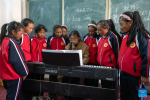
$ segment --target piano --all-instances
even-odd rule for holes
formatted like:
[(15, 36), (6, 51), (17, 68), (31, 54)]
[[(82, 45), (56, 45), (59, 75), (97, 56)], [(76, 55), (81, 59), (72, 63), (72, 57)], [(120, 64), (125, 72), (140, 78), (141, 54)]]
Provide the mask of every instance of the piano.
[[(95, 87), (82, 85), (65, 83), (54, 82), (41, 80), (27, 79), (23, 82), (22, 87), (25, 89), (35, 91), (47, 92), (49, 93), (61, 95), (78, 97), (83, 98), (98, 100), (117, 100), (118, 98), (118, 71), (117, 69), (105, 66), (93, 66), (89, 65), (81, 66), (60, 66), (52, 65), (41, 63), (28, 62), (27, 64), (31, 73), (47, 74), (54, 75), (67, 76), (83, 78), (96, 79), (107, 80), (116, 82), (115, 83), (115, 89), (110, 89)], [(106, 95), (110, 94), (109, 95), (109, 96)]]

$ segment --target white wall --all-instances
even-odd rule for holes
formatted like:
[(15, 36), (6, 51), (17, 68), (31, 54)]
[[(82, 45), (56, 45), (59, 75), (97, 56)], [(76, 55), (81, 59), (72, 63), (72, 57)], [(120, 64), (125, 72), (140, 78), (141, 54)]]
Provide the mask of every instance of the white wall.
[(0, 33), (1, 31), (1, 26), (6, 23), (8, 23), (15, 20), (16, 21), (20, 22), (22, 19), (26, 17), (26, 0), (0, 0)]
[(12, 13), (12, 0), (0, 0), (0, 29), (1, 31), (1, 27), (4, 23), (8, 23), (13, 20)]

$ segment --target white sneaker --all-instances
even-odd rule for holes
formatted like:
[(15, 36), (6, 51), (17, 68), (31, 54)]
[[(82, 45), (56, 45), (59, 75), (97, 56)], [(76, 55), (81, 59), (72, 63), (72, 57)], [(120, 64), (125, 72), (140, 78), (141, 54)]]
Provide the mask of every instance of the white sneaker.
[(48, 96), (46, 100), (50, 100), (52, 99)]
[(43, 97), (44, 96), (38, 96), (38, 100), (44, 100)]
[(33, 96), (32, 100), (37, 100), (37, 96)]

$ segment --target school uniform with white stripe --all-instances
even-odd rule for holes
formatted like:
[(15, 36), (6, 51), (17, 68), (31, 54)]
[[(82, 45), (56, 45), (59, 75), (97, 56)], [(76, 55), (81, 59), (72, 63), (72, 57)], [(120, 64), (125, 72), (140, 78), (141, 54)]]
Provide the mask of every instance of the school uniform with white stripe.
[(22, 77), (23, 77), (29, 74), (29, 70), (26, 64), (26, 62), (25, 57), (21, 48), (17, 40), (14, 38), (10, 36), (6, 36), (3, 41), (1, 45), (0, 46), (0, 58), (1, 56), (0, 65), (0, 76), (4, 81), (3, 80), (4, 84), (4, 88), (8, 91), (7, 92), (6, 100), (17, 100), (21, 87), (22, 81)]

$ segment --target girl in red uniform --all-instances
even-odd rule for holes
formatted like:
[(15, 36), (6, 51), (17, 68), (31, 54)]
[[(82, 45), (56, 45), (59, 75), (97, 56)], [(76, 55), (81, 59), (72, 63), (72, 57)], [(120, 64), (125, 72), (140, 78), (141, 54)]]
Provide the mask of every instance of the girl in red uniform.
[[(97, 60), (99, 65), (104, 66), (108, 66), (113, 68), (117, 66), (118, 54), (119, 52), (120, 36), (115, 29), (115, 27), (113, 22), (110, 18), (110, 20), (100, 20), (97, 24), (98, 33), (102, 36), (99, 37), (97, 44), (98, 42), (98, 55)], [(114, 88), (113, 86), (113, 82), (109, 81), (102, 80), (101, 83), (103, 88)]]
[[(120, 71), (121, 69), (120, 76), (120, 84), (121, 100), (140, 100), (142, 99), (138, 97), (138, 89), (141, 88), (141, 75), (142, 77), (142, 78), (146, 85), (147, 84), (148, 84), (149, 70), (149, 55), (150, 51), (149, 46), (149, 36), (150, 34), (146, 29), (143, 23), (140, 15), (138, 11), (134, 11), (136, 12), (125, 12), (122, 14), (120, 16), (119, 20), (121, 33), (123, 36), (123, 37), (119, 54), (119, 58), (118, 62)], [(147, 82), (146, 81), (147, 79)]]

